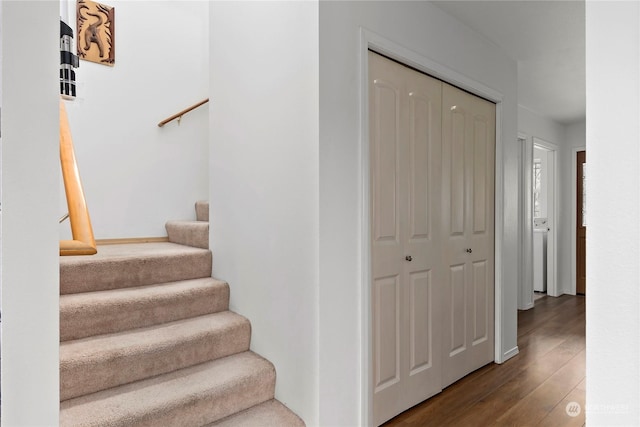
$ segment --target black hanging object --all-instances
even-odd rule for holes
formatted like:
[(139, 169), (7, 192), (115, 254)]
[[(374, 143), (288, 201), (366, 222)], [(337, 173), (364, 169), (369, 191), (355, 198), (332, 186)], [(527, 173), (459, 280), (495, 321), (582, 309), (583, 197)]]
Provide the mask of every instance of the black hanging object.
[(79, 67), (79, 60), (77, 56), (73, 54), (72, 48), (73, 36), (73, 31), (70, 26), (61, 20), (60, 23), (60, 93), (64, 98), (71, 99), (76, 98), (76, 78), (74, 69)]

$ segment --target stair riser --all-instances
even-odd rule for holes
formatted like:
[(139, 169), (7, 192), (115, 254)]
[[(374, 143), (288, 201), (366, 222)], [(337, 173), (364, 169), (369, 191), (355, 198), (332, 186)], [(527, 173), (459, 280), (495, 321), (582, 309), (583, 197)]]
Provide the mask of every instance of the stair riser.
[(60, 368), (61, 400), (65, 400), (177, 370), (245, 351), (249, 348), (251, 328), (249, 322), (245, 321), (222, 330), (214, 330), (189, 340), (180, 340), (149, 348), (133, 349), (125, 354), (122, 350), (104, 351), (87, 356), (72, 354), (62, 345), (60, 352)]
[[(210, 251), (200, 251), (196, 253), (144, 259), (135, 259), (127, 258), (74, 266), (66, 264), (60, 264), (60, 294), (67, 294), (134, 287), (181, 280), (210, 277), (211, 273), (212, 258)], [(92, 278), (87, 280), (87, 276)]]
[(196, 203), (195, 207), (196, 213), (196, 217), (198, 221), (209, 221), (209, 202), (207, 201), (201, 201)]
[(141, 290), (135, 289), (127, 290), (131, 299), (125, 299), (128, 295), (118, 298), (108, 298), (108, 294), (114, 291), (102, 292), (92, 300), (93, 294), (63, 295), (60, 300), (60, 340), (64, 341), (117, 332), (149, 326), (227, 310), (229, 301), (229, 288), (226, 283), (216, 282), (208, 286), (190, 289), (182, 293), (174, 294), (165, 294), (145, 298)]
[(170, 242), (204, 249), (208, 249), (209, 245), (209, 224), (206, 222), (171, 221), (170, 221), (165, 226), (168, 236)]

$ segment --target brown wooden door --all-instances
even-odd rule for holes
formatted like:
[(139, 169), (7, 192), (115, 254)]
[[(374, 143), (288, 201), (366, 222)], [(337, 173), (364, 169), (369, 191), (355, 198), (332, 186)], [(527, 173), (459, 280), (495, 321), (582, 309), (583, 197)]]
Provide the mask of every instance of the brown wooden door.
[(576, 211), (577, 219), (576, 223), (577, 227), (576, 234), (576, 293), (585, 295), (586, 291), (586, 237), (585, 204), (585, 176), (586, 154), (585, 150), (577, 152), (577, 174), (576, 178), (577, 184), (577, 198)]

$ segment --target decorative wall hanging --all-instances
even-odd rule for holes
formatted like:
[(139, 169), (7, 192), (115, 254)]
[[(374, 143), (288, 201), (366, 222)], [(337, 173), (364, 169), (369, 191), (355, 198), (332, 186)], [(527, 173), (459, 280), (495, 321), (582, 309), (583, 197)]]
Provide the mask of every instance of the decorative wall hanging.
[(73, 54), (72, 48), (73, 32), (70, 26), (61, 20), (60, 21), (60, 94), (66, 99), (73, 100), (76, 96), (76, 77), (74, 69), (78, 67), (79, 65), (78, 57)]
[(89, 0), (78, 0), (76, 9), (77, 21), (77, 33), (78, 35), (77, 46), (78, 55), (81, 59), (111, 66), (115, 65), (115, 7), (108, 6)]

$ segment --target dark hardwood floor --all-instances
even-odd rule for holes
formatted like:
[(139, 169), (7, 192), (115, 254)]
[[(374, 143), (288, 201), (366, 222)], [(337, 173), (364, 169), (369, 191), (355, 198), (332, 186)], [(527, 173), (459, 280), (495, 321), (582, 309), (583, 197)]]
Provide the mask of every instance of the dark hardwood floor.
[[(557, 298), (545, 297), (536, 300), (534, 309), (518, 312), (518, 340), (519, 354), (501, 365), (490, 364), (472, 373), (448, 387), (441, 393), (401, 414), (384, 424), (385, 427), (415, 426), (543, 426), (547, 427), (583, 426), (585, 422), (584, 410), (585, 398), (585, 297), (565, 295)], [(580, 413), (576, 416), (568, 416), (566, 408), (571, 401), (580, 404)]]

